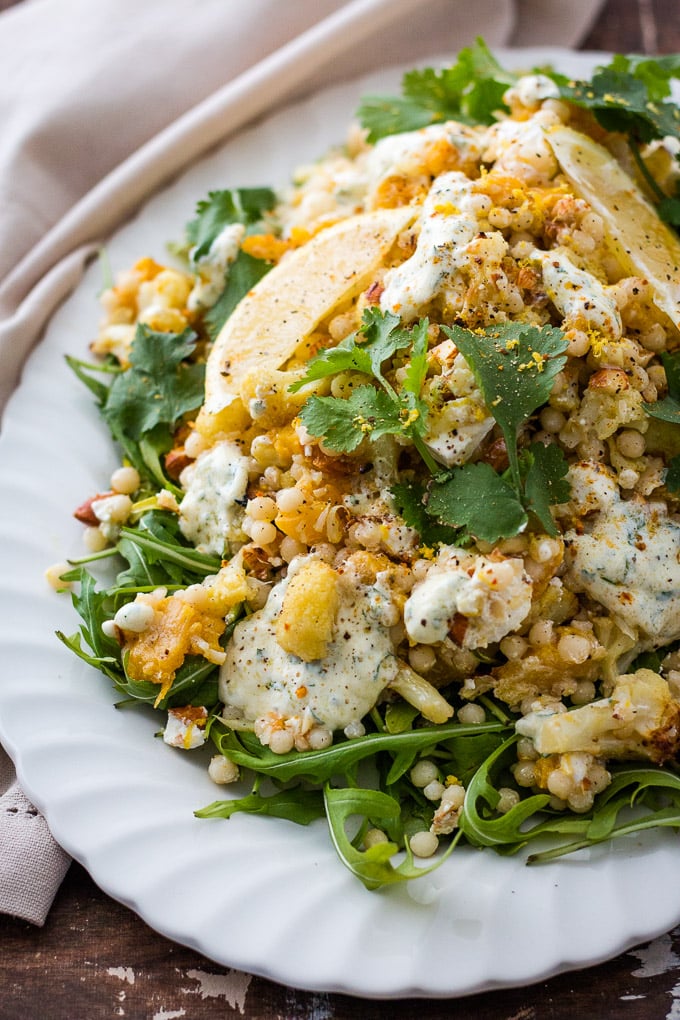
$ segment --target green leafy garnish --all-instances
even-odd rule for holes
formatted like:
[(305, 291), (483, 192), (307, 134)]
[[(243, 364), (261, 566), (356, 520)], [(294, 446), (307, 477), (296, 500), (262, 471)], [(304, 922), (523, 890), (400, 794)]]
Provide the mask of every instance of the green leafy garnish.
[[(305, 825), (319, 816), (318, 793), (307, 788), (310, 782), (323, 791), (323, 806), (334, 845), (344, 865), (370, 889), (422, 876), (432, 868), (415, 867), (408, 851), (408, 834), (430, 824), (432, 809), (420, 792), (404, 781), (404, 777), (420, 755), (435, 752), (451, 764), (446, 770), (467, 769), (473, 757), (484, 757), (507, 730), (507, 725), (497, 722), (468, 726), (457, 723), (411, 729), (408, 715), (395, 732), (377, 732), (355, 739), (341, 741), (321, 750), (276, 754), (262, 745), (252, 732), (233, 732), (218, 719), (213, 720), (210, 736), (220, 751), (231, 761), (254, 772), (256, 777), (253, 792), (245, 797), (213, 803), (195, 814), (201, 817), (228, 817), (237, 812), (273, 814)], [(356, 777), (359, 765), (368, 760), (376, 762), (380, 789), (357, 785)], [(368, 826), (377, 826), (387, 833), (388, 841), (366, 849), (359, 849), (360, 836)], [(264, 796), (258, 791), (261, 777), (287, 786), (274, 796)], [(363, 821), (356, 838), (352, 839), (347, 834), (347, 821), (357, 817)], [(407, 857), (395, 866), (391, 859), (402, 849), (407, 849)], [(436, 860), (435, 867), (442, 863), (445, 855)], [(447, 852), (458, 842), (456, 836)], [(474, 746), (466, 750), (468, 740)]]
[(108, 391), (102, 413), (114, 434), (137, 440), (159, 425), (172, 426), (186, 413), (197, 409), (202, 402), (205, 370), (203, 364), (187, 363), (196, 345), (196, 335), (188, 329), (180, 334), (158, 332), (139, 324), (130, 351), (130, 368), (116, 375)]
[(549, 535), (558, 532), (549, 510), (551, 505), (566, 501), (569, 496), (566, 458), (559, 447), (534, 444), (520, 456), (518, 438), (520, 430), (530, 417), (549, 397), (556, 375), (565, 364), (567, 343), (561, 331), (549, 326), (541, 328), (510, 322), (481, 330), (471, 331), (458, 326), (442, 328), (463, 355), (474, 375), (487, 407), (502, 431), (508, 453), (509, 469), (507, 475), (499, 475), (488, 463), (469, 463), (451, 470), (446, 477), (440, 476), (430, 486), (425, 511), (443, 524), (458, 528), (480, 540), (493, 542), (516, 534), (525, 529), (532, 513)]
[(466, 531), (482, 541), (494, 542), (503, 537), (516, 534), (526, 527), (528, 518), (515, 488), (486, 463), (471, 463), (456, 469), (443, 482), (434, 482), (430, 489), (426, 510), (428, 514), (449, 525)]
[(566, 363), (567, 342), (561, 330), (551, 326), (538, 327), (516, 322), (509, 322), (475, 331), (456, 326), (442, 328), (465, 358), (474, 375), (487, 407), (500, 427), (505, 440), (513, 482), (517, 490), (521, 489), (520, 468), (517, 441), (519, 429), (539, 407), (546, 403), (552, 390), (555, 378)]
[(203, 320), (210, 338), (213, 342), (217, 337), (223, 325), (246, 294), (269, 272), (272, 267), (271, 263), (254, 257), (243, 251), (239, 251), (238, 255), (229, 268), (226, 284), (216, 302), (205, 314)]
[(197, 262), (208, 253), (212, 244), (225, 227), (235, 223), (250, 225), (260, 222), (264, 214), (273, 208), (276, 202), (276, 194), (269, 188), (244, 188), (213, 191), (209, 193), (208, 198), (200, 201), (196, 208), (196, 218), (186, 225), (186, 239), (192, 247), (191, 260)]
[(680, 77), (680, 61), (677, 56), (658, 58), (643, 58), (620, 55), (614, 56), (610, 64), (597, 67), (590, 81), (571, 81), (558, 74), (553, 75), (558, 85), (561, 97), (592, 112), (598, 121), (606, 130), (620, 132), (640, 145), (667, 136), (680, 136), (680, 113), (674, 103), (665, 101), (670, 94), (670, 80)]
[[(294, 392), (306, 384), (340, 372), (353, 370), (372, 376), (381, 388), (368, 384), (359, 386), (346, 398), (312, 396), (301, 409), (300, 418), (310, 434), (322, 438), (329, 448), (337, 452), (353, 452), (364, 439), (376, 440), (386, 435), (400, 435), (410, 439), (431, 471), (439, 470), (421, 439), (425, 433), (427, 408), (419, 396), (427, 369), (428, 319), (420, 320), (410, 329), (401, 327), (399, 318), (390, 312), (384, 313), (375, 308), (364, 311), (362, 326), (336, 348), (322, 352), (311, 360), (304, 377), (290, 388)], [(397, 352), (410, 348), (410, 359), (399, 391), (386, 379), (382, 369), (383, 364)]]
[(395, 483), (390, 490), (396, 511), (406, 524), (417, 532), (425, 545), (434, 546), (438, 544), (460, 544), (461, 538), (458, 528), (463, 526), (454, 527), (438, 524), (429, 512), (425, 504), (427, 489), (419, 483), (414, 481)]
[(674, 424), (680, 425), (680, 352), (671, 353), (663, 352), (660, 356), (665, 369), (668, 388), (668, 395), (661, 400), (651, 403), (644, 403), (643, 408), (648, 415), (654, 418)]
[(482, 39), (478, 38), (472, 46), (461, 50), (456, 63), (450, 67), (439, 70), (430, 69), (409, 71), (402, 79), (402, 98), (368, 96), (363, 99), (358, 112), (359, 119), (368, 132), (368, 139), (372, 142), (391, 134), (419, 129), (430, 124), (452, 119), (467, 123), (492, 123), (498, 111), (504, 109), (503, 96), (506, 89), (517, 80), (517, 76), (503, 69), (493, 56)]
[(550, 512), (550, 506), (566, 502), (570, 496), (570, 486), (566, 478), (568, 467), (564, 454), (557, 444), (544, 445), (540, 443), (534, 443), (525, 454), (527, 469), (524, 478), (524, 502), (527, 509), (537, 517), (547, 534), (554, 535), (558, 533)]
[(680, 456), (676, 456), (670, 460), (668, 466), (665, 478), (665, 484), (667, 489), (674, 494), (680, 494)]

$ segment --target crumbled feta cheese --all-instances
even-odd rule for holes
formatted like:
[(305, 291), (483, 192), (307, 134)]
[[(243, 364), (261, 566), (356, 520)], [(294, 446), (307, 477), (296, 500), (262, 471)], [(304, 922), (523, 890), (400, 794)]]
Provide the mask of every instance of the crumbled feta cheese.
[(163, 733), (164, 742), (171, 746), (187, 750), (194, 749), (203, 745), (206, 739), (203, 727), (208, 714), (204, 707), (193, 707), (189, 707), (168, 709), (168, 721)]
[[(449, 467), (465, 463), (494, 425), (494, 419), (488, 412), (474, 377), (462, 355), (456, 354), (450, 367), (445, 368), (441, 376), (436, 377), (429, 389), (428, 399), (434, 406), (427, 417), (427, 431), (422, 440), (439, 461)], [(454, 395), (452, 399), (448, 399), (449, 392)], [(437, 401), (442, 401), (441, 406), (437, 406)]]
[(451, 547), (443, 547), (424, 580), (415, 586), (404, 608), (404, 621), (408, 635), (415, 643), (430, 644), (445, 641), (458, 615), (464, 619), (458, 644), (465, 648), (482, 648), (497, 641), (519, 626), (531, 608), (532, 582), (524, 570), (523, 560), (516, 558), (494, 560)]

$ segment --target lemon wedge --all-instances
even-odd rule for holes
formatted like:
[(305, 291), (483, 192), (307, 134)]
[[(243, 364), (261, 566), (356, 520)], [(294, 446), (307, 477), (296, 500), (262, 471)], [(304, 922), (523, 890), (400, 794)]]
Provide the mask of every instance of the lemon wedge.
[(256, 372), (266, 376), (278, 370), (296, 354), (312, 331), (344, 301), (348, 300), (369, 284), (398, 236), (418, 215), (418, 207), (401, 207), (352, 216), (322, 231), (301, 248), (293, 250), (244, 297), (225, 324), (211, 350), (206, 368), (205, 399), (195, 426), (208, 439), (220, 432), (238, 430), (247, 427), (248, 417), (239, 394), (241, 383)]
[(643, 276), (654, 289), (654, 302), (668, 317), (676, 327), (680, 329), (680, 240), (659, 218), (653, 207), (634, 182), (605, 148), (587, 136), (567, 127), (558, 126), (547, 131), (547, 137), (560, 167), (576, 191), (604, 220), (608, 238), (624, 269), (632, 274)]

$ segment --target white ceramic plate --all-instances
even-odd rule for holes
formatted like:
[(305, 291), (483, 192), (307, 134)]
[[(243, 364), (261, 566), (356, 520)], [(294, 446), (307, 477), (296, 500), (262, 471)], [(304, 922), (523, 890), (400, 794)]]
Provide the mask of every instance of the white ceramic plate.
[[(368, 893), (338, 862), (322, 822), (303, 829), (283, 821), (238, 815), (231, 820), (198, 821), (191, 812), (219, 796), (205, 771), (208, 753), (180, 753), (153, 738), (159, 723), (151, 712), (113, 709), (116, 696), (103, 676), (80, 663), (53, 637), (56, 629), (73, 632), (78, 624), (68, 598), (49, 591), (42, 577), (47, 564), (81, 553), (80, 528), (71, 517), (72, 508), (105, 484), (117, 460), (86, 392), (63, 365), (64, 351), (83, 355), (97, 323), (100, 270), (95, 266), (54, 318), (8, 410), (0, 455), (0, 646), (0, 736), (15, 760), (26, 791), (45, 814), (58, 841), (83, 864), (103, 889), (138, 912), (153, 928), (221, 963), (303, 988), (377, 996), (451, 996), (535, 981), (561, 970), (592, 964), (671, 927), (680, 917), (680, 848), (670, 832), (637, 838), (540, 868), (527, 869), (520, 858), (504, 859), (490, 852), (457, 851), (441, 870), (408, 886)], [(165, 241), (179, 236), (198, 199), (213, 187), (286, 182), (294, 166), (317, 155), (341, 136), (361, 93), (378, 88), (395, 91), (400, 76), (395, 72), (331, 90), (262, 122), (193, 167), (109, 241), (111, 265), (124, 269), (144, 254), (163, 259)], [(589, 70), (590, 58), (558, 55), (560, 65), (571, 74)], [(544, 51), (526, 62), (555, 56)]]

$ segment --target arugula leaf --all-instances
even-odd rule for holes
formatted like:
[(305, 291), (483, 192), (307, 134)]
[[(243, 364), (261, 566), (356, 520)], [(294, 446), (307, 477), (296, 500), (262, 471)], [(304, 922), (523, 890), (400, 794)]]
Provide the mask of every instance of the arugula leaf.
[(193, 246), (192, 259), (195, 263), (210, 250), (211, 245), (224, 228), (232, 223), (253, 224), (261, 220), (263, 214), (276, 204), (276, 194), (270, 188), (245, 188), (241, 189), (218, 190), (210, 192), (207, 199), (200, 201), (196, 208), (196, 218), (186, 225), (186, 240)]
[(407, 72), (402, 81), (402, 98), (371, 96), (363, 98), (357, 115), (368, 132), (368, 140), (374, 142), (387, 135), (416, 129), (447, 120), (456, 120), (466, 123), (492, 123), (497, 112), (505, 108), (502, 97), (506, 89), (517, 80), (517, 76), (503, 69), (493, 56), (482, 39), (478, 37), (473, 45), (460, 51), (456, 64), (440, 70), (428, 69)]
[(215, 303), (204, 315), (203, 320), (211, 340), (215, 340), (224, 324), (242, 299), (272, 268), (272, 264), (262, 259), (256, 258), (243, 251), (239, 251), (238, 255), (229, 268), (226, 285)]
[(394, 503), (396, 511), (402, 518), (407, 525), (417, 531), (424, 543), (429, 546), (435, 546), (439, 544), (457, 544), (460, 539), (458, 528), (438, 524), (433, 521), (425, 505), (426, 487), (414, 482), (394, 483), (390, 490)]
[(194, 812), (196, 818), (229, 818), (234, 814), (240, 812), (278, 817), (306, 826), (318, 818), (323, 818), (325, 814), (323, 796), (321, 790), (308, 790), (294, 788), (267, 796), (254, 792), (244, 797), (231, 800), (218, 800)]
[(541, 443), (534, 443), (526, 453), (529, 464), (524, 481), (525, 507), (536, 516), (547, 534), (555, 536), (558, 532), (550, 511), (550, 506), (566, 502), (570, 495), (570, 486), (567, 480), (568, 464), (561, 448), (555, 444), (545, 446)]
[(432, 483), (426, 509), (428, 513), (444, 524), (463, 529), (481, 541), (494, 542), (503, 537), (516, 534), (526, 527), (528, 518), (516, 490), (488, 464), (482, 462), (468, 464), (453, 470), (446, 480)]
[(159, 425), (173, 426), (184, 414), (199, 407), (203, 398), (204, 366), (200, 364), (187, 364), (186, 360), (194, 350), (197, 338), (192, 331), (186, 330), (179, 334), (157, 332), (139, 323), (130, 351), (130, 368), (116, 375), (108, 391), (102, 412), (114, 435), (136, 440)]
[(536, 409), (545, 404), (551, 393), (555, 377), (565, 365), (567, 342), (561, 330), (551, 326), (538, 327), (521, 323), (508, 322), (474, 331), (458, 326), (442, 326), (443, 330), (463, 355), (474, 375), (487, 407), (500, 427), (506, 443), (513, 482), (518, 492), (522, 489), (517, 446), (518, 431)]
[(507, 726), (497, 721), (472, 725), (453, 723), (426, 726), (411, 731), (395, 733), (370, 733), (363, 737), (341, 741), (324, 749), (301, 752), (293, 751), (286, 754), (276, 754), (260, 743), (257, 737), (247, 731), (237, 733), (217, 719), (211, 730), (211, 737), (219, 751), (236, 764), (281, 782), (303, 778), (320, 784), (336, 776), (348, 776), (358, 763), (383, 751), (396, 755), (405, 750), (413, 754), (425, 753), (443, 741), (464, 739), (473, 734), (507, 732)]
[[(397, 866), (391, 865), (391, 859), (400, 848), (397, 840), (403, 831), (400, 821), (401, 809), (399, 802), (393, 797), (381, 791), (357, 788), (335, 788), (326, 783), (324, 787), (324, 798), (331, 838), (342, 863), (369, 889), (417, 878), (429, 873), (442, 864), (448, 852), (429, 867), (416, 867), (410, 854)], [(392, 837), (391, 841), (376, 844), (365, 850), (358, 850), (346, 834), (345, 825), (350, 818), (357, 815), (384, 829)], [(454, 838), (448, 851), (449, 854), (458, 841)]]

